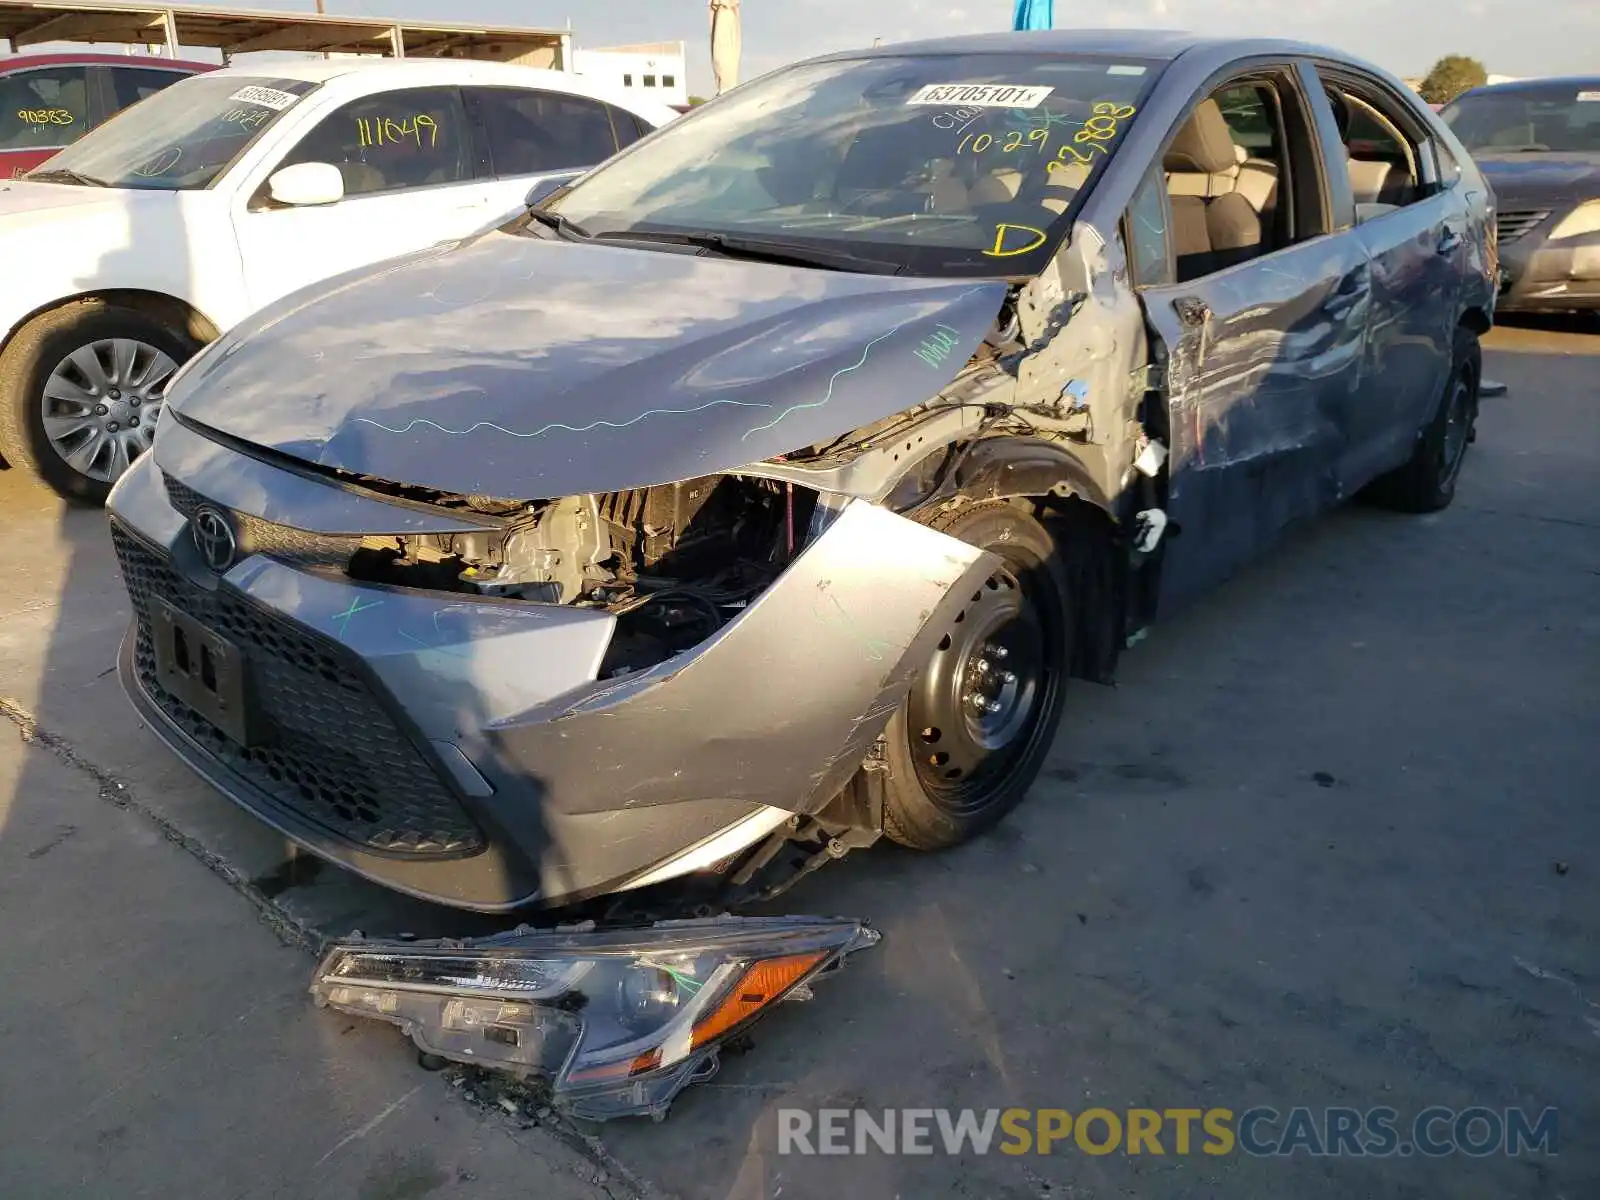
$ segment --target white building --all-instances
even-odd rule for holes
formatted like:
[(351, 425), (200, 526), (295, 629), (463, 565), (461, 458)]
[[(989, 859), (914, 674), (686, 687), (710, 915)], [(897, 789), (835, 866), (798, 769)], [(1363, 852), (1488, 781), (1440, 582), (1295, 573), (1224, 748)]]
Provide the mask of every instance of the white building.
[(685, 42), (677, 41), (588, 49), (575, 49), (573, 53), (574, 68), (580, 74), (604, 81), (634, 94), (681, 107), (688, 104), (687, 72)]

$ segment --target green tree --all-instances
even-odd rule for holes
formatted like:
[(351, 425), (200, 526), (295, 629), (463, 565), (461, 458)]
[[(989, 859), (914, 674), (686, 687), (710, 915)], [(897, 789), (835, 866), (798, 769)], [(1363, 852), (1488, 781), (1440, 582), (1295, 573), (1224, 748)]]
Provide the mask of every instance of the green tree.
[(1434, 104), (1447, 104), (1464, 92), (1487, 83), (1487, 72), (1482, 63), (1473, 58), (1460, 55), (1447, 55), (1437, 61), (1424, 79), (1419, 90), (1424, 100)]

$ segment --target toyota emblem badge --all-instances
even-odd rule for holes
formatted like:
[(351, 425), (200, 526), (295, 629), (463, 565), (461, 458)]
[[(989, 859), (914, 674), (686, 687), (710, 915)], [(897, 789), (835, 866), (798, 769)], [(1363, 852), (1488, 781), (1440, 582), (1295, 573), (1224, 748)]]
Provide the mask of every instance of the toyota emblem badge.
[(191, 520), (191, 533), (194, 543), (206, 565), (218, 574), (224, 572), (233, 564), (237, 550), (236, 538), (227, 518), (218, 510), (209, 506), (201, 506), (195, 512)]

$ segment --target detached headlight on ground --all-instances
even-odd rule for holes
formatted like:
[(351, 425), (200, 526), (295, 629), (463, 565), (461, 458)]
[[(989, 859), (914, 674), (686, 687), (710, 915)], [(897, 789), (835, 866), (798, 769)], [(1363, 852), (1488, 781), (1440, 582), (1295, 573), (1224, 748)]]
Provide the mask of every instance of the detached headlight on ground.
[(876, 943), (880, 934), (859, 922), (822, 918), (722, 918), (658, 923), (638, 930), (521, 932), (470, 941), (413, 942), (354, 939), (336, 943), (318, 968), (311, 989), (317, 1005), (396, 1023), (426, 1052), (453, 1060), (551, 1079), (554, 1100), (578, 1116), (596, 1121), (631, 1114), (662, 1116), (678, 1091), (715, 1073), (719, 1048), (783, 999), (809, 998), (808, 981), (837, 966), (848, 954)]
[(1550, 235), (1550, 240), (1560, 240), (1600, 232), (1600, 198), (1580, 204), (1553, 229)]

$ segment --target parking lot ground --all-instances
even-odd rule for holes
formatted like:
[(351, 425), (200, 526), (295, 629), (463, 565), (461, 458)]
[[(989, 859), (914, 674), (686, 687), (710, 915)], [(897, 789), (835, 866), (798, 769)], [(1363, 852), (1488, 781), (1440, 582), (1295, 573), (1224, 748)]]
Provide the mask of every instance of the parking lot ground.
[(378, 1198), (473, 1196), (521, 1200), (531, 1192), (563, 1200), (604, 1200), (594, 1165), (537, 1126), (526, 1129), (457, 1101), (439, 1076), (422, 1073), (379, 1026), (314, 1011), (307, 1002), (308, 958), (283, 945), (244, 903), (137, 808), (137, 789), (63, 760), (51, 746), (27, 742), (14, 723), (0, 725), (0, 1050), (6, 1062), (0, 1093), (0, 1195), (10, 1200), (53, 1200), (58, 1197)]
[[(1600, 643), (1600, 338), (1579, 324), (1541, 323), (1493, 333), (1486, 368), (1511, 391), (1486, 403), (1455, 506), (1422, 519), (1352, 507), (1290, 535), (1279, 550), (1155, 632), (1126, 658), (1117, 689), (1078, 685), (1046, 773), (1023, 807), (987, 838), (937, 858), (878, 847), (819, 873), (782, 900), (782, 910), (867, 915), (886, 933), (882, 945), (757, 1029), (755, 1049), (682, 1098), (666, 1123), (614, 1123), (598, 1131), (603, 1150), (654, 1193), (712, 1200), (830, 1197), (1589, 1197), (1600, 1188)], [(335, 871), (296, 865), (283, 844), (187, 775), (130, 716), (110, 668), (127, 612), (99, 513), (69, 512), (14, 471), (0, 475), (0, 691), (13, 724), (41, 731), (49, 744), (0, 743), (0, 1046), (10, 1061), (0, 1100), (0, 1195), (496, 1195), (520, 1166), (528, 1195), (582, 1184), (595, 1159), (459, 1103), (387, 1027), (350, 1029), (303, 999), (310, 959), (278, 945), (257, 909), (290, 928), (455, 933), (479, 923), (392, 899)], [(1092, 1155), (1063, 1142), (1052, 1155), (787, 1157), (777, 1153), (778, 1108), (1253, 1108), (1393, 1107), (1401, 1128), (1428, 1106), (1558, 1109), (1558, 1154), (1323, 1159), (1178, 1152)], [(323, 1154), (405, 1096), (399, 1108), (322, 1163)]]

